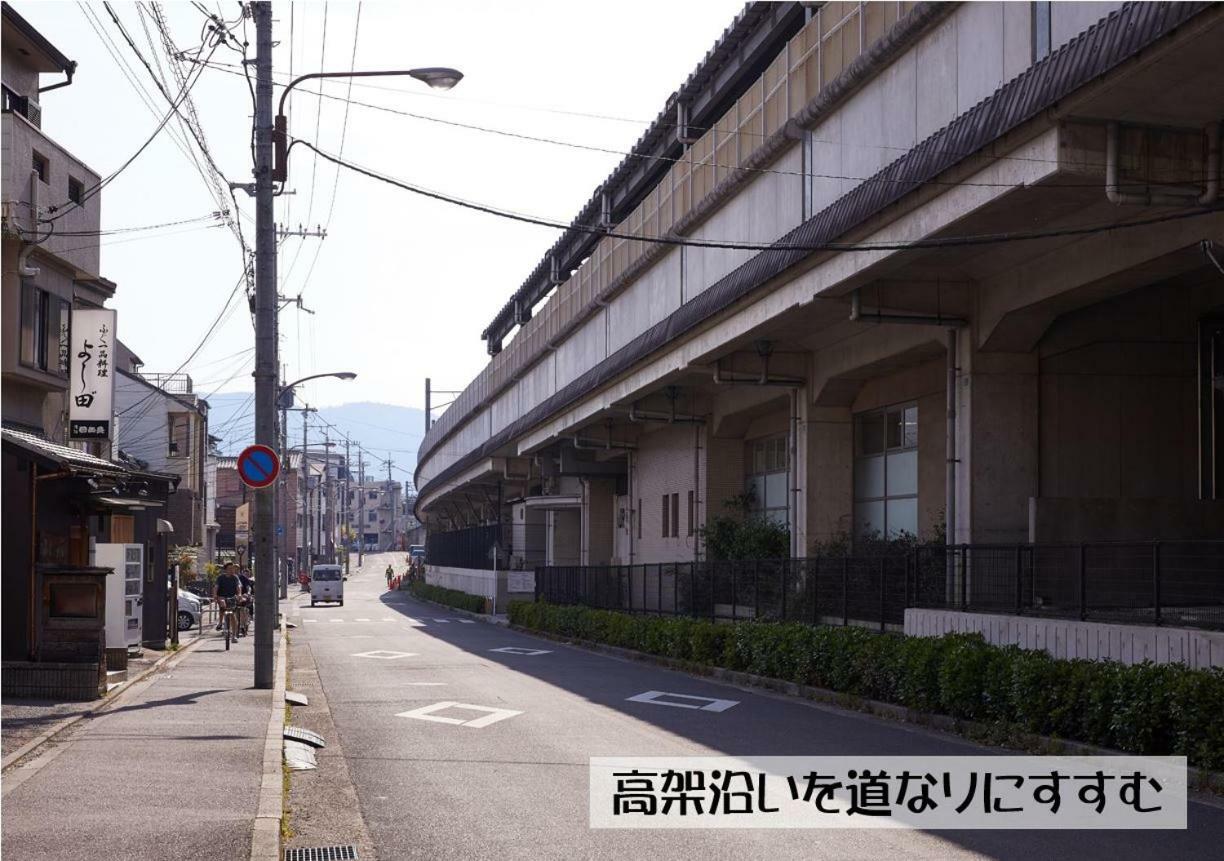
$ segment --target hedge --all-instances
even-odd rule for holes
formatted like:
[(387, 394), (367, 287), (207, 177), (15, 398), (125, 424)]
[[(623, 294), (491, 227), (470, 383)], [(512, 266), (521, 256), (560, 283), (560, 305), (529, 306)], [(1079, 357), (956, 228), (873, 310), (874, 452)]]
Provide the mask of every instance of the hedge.
[(1224, 771), (1224, 669), (1194, 670), (1180, 664), (1127, 666), (1114, 662), (1055, 659), (1046, 652), (988, 645), (979, 635), (951, 634), (935, 638), (872, 632), (862, 628), (750, 622), (718, 624), (703, 620), (636, 615), (570, 606), (515, 602), (508, 608), (511, 624), (559, 636), (596, 642), (703, 665), (715, 666), (832, 690), (983, 723), (1016, 726), (1029, 732), (1143, 755), (1185, 755), (1193, 766)]
[(483, 613), (485, 598), (460, 591), (428, 584), (417, 581), (410, 584), (408, 591), (416, 597), (452, 607), (476, 613)]

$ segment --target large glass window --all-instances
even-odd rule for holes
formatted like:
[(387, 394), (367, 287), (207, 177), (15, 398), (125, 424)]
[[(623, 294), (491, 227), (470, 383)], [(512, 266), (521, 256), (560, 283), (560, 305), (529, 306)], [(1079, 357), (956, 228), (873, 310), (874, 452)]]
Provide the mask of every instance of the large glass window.
[(917, 534), (917, 499), (918, 493), (917, 462), (917, 405), (909, 404), (856, 415), (854, 424), (855, 446), (854, 479), (854, 528), (856, 536), (899, 537), (902, 533)]
[(786, 435), (752, 440), (747, 445), (745, 462), (746, 466), (745, 491), (749, 496), (751, 512), (765, 517), (783, 525), (788, 524), (788, 448)]

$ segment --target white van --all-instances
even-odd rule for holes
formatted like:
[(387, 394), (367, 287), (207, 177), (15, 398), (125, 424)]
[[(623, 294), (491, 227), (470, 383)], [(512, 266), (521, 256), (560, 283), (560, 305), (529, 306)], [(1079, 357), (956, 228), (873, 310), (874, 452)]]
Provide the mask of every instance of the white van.
[(315, 565), (311, 575), (311, 607), (320, 601), (337, 602), (343, 607), (343, 586), (344, 580), (341, 566), (335, 564)]

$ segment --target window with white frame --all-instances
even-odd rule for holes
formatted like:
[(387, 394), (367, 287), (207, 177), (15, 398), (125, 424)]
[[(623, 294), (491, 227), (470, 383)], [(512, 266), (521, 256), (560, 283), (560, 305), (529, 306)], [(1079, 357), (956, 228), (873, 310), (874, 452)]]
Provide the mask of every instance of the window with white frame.
[(788, 524), (788, 456), (787, 435), (781, 435), (747, 442), (745, 457), (745, 491), (749, 496), (751, 513), (762, 516), (782, 525)]
[(918, 412), (916, 404), (903, 404), (856, 415), (854, 421), (855, 447), (854, 474), (854, 530), (857, 537), (877, 535), (894, 539), (904, 533), (917, 535), (918, 471)]

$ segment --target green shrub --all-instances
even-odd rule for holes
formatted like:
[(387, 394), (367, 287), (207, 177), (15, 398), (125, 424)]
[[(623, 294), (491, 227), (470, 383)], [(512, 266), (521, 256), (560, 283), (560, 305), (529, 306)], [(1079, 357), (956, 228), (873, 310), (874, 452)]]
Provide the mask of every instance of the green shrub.
[(636, 615), (579, 607), (517, 602), (509, 606), (510, 621), (515, 625), (559, 636), (604, 643), (666, 657), (806, 684), (1007, 728), (1015, 725), (1029, 732), (1150, 755), (1185, 755), (1191, 764), (1210, 769), (1224, 768), (1224, 669), (1194, 670), (1179, 664), (1125, 666), (1115, 662), (1057, 660), (1043, 651), (991, 646), (978, 635), (952, 634), (937, 638), (907, 637), (859, 628), (759, 622), (720, 624), (698, 619)]
[(485, 612), (485, 598), (459, 591), (415, 581), (409, 585), (409, 590), (415, 597), (452, 607), (476, 613)]

